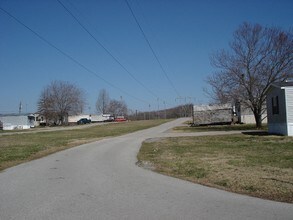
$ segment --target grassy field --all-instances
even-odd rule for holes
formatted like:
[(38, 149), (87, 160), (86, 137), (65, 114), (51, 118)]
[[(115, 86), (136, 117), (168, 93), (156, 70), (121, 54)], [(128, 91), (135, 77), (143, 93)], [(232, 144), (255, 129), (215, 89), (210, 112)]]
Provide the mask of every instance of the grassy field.
[(104, 137), (116, 136), (140, 130), (159, 125), (167, 121), (165, 120), (149, 120), (145, 121), (139, 121), (120, 123), (116, 123), (104, 125), (99, 125), (87, 128), (81, 129), (57, 131), (34, 133), (28, 131), (23, 134), (14, 133), (12, 134), (0, 136), (0, 170), (13, 166), (20, 163), (45, 156), (52, 153), (85, 143), (96, 141)]
[(160, 173), (176, 177), (197, 183), (239, 193), (273, 200), (293, 203), (293, 137), (271, 136), (262, 136), (242, 135), (219, 136), (199, 137), (165, 138), (158, 140), (149, 140), (145, 141), (138, 155), (139, 164), (144, 165)]
[[(254, 124), (244, 124), (226, 125), (216, 125), (202, 126), (198, 126), (192, 127), (187, 124), (186, 125), (177, 127), (176, 126), (173, 130), (177, 132), (199, 132), (218, 131), (229, 131), (246, 130), (257, 130)], [(264, 123), (262, 130), (266, 131), (267, 129), (267, 125), (265, 124)]]

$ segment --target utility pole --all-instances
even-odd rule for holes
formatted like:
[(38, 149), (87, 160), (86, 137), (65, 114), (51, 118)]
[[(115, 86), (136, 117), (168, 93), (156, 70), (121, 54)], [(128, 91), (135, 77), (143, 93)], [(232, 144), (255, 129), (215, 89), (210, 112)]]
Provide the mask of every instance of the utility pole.
[(151, 109), (151, 105), (149, 103), (149, 121), (151, 119), (150, 116)]
[[(175, 103), (178, 99), (179, 101), (179, 107), (181, 105), (180, 102), (181, 99), (185, 99), (182, 97), (178, 97), (176, 98), (175, 99)], [(184, 116), (183, 115), (183, 109), (184, 111), (183, 106), (182, 104), (181, 109), (179, 115), (180, 113), (180, 117)]]
[(194, 112), (194, 104), (192, 104), (192, 113), (193, 125), (192, 123), (193, 127), (195, 123)]
[[(192, 101), (192, 99), (196, 100), (196, 98), (194, 97), (178, 97), (174, 100), (176, 101), (177, 99), (179, 100), (183, 100), (186, 102), (182, 104), (181, 116), (185, 116), (185, 117), (189, 115), (188, 111), (189, 113), (189, 110), (185, 108), (187, 108), (187, 106), (186, 106), (187, 104), (187, 99), (190, 99), (191, 105), (192, 105), (191, 112), (190, 111), (192, 118), (193, 116), (193, 120), (194, 120), (193, 105), (194, 105)], [(180, 102), (179, 103), (180, 105)]]
[(158, 106), (157, 117), (159, 120), (159, 98), (157, 98)]
[(166, 107), (166, 102), (164, 100), (163, 105), (164, 103), (165, 114), (164, 118), (166, 119), (167, 118), (167, 114), (166, 110), (167, 112)]
[(21, 114), (22, 110), (22, 102), (20, 100), (19, 109), (19, 114)]
[[(123, 98), (124, 97), (120, 96), (121, 101), (121, 105), (123, 102)], [(124, 117), (124, 112), (122, 110), (121, 115), (122, 116)]]

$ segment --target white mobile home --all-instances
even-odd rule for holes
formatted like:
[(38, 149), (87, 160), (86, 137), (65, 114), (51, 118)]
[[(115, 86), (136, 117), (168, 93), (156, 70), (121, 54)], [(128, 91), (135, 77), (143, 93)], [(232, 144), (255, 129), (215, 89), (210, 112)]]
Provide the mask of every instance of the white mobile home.
[(0, 120), (2, 124), (2, 129), (5, 130), (25, 129), (28, 129), (32, 127), (35, 127), (35, 123), (36, 119), (34, 114), (23, 114), (19, 115), (15, 114), (10, 114), (12, 115), (0, 115)]
[(278, 83), (274, 83), (270, 85), (266, 92), (267, 96), (267, 107), (268, 127), (269, 133), (280, 134), (284, 135), (293, 136), (293, 82), (282, 82)]
[(114, 121), (114, 117), (112, 115), (108, 114), (104, 114), (100, 115), (92, 115), (92, 122), (107, 122)]
[(68, 116), (68, 123), (71, 124), (78, 123), (76, 122), (83, 118), (89, 119), (89, 120), (91, 119), (91, 115), (87, 114), (82, 114), (84, 115), (79, 114), (81, 115), (72, 115)]
[(238, 120), (239, 123), (250, 124), (254, 124), (256, 123), (254, 114), (253, 113), (251, 109), (245, 106), (243, 106), (241, 107), (241, 111), (239, 114), (237, 111), (237, 115), (239, 115)]
[[(248, 107), (242, 102), (237, 102), (235, 105), (235, 110), (236, 114), (238, 117), (238, 123), (250, 124), (254, 124), (256, 123), (254, 114), (250, 107)], [(267, 123), (267, 119), (266, 104), (264, 104), (264, 109), (265, 109), (262, 115), (262, 123)]]
[(80, 115), (74, 115), (68, 116), (68, 123), (71, 124), (77, 123), (77, 121), (83, 118), (85, 118), (91, 120), (91, 122), (95, 123), (96, 122), (105, 122), (114, 121), (114, 117), (112, 115), (108, 114), (94, 115), (87, 114), (84, 114)]

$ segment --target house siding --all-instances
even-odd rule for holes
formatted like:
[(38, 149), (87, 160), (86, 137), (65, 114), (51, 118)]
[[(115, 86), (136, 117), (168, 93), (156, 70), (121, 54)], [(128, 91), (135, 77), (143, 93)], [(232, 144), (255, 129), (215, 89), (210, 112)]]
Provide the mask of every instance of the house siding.
[(293, 88), (286, 88), (285, 91), (286, 95), (284, 96), (286, 96), (287, 112), (287, 122), (289, 123), (293, 123)]
[[(236, 114), (238, 115), (238, 119), (240, 123), (249, 124), (254, 124), (256, 123), (254, 114), (252, 110), (248, 107), (241, 103), (240, 108), (236, 109)], [(265, 111), (262, 115), (262, 123), (267, 123), (267, 112)], [(265, 109), (266, 106), (264, 106)], [(267, 104), (263, 104), (265, 105)]]
[(29, 120), (27, 115), (14, 115), (12, 116), (2, 116), (1, 115), (0, 120), (3, 124), (3, 130), (7, 130), (22, 129), (28, 129), (35, 124)]
[(193, 114), (195, 124), (205, 124), (224, 123), (231, 123), (232, 121), (232, 106), (229, 104), (223, 104), (221, 105), (194, 105), (193, 108)]
[(287, 118), (287, 135), (292, 136), (293, 136), (293, 88), (291, 87), (285, 89), (286, 106)]
[(68, 123), (78, 123), (76, 122), (83, 118), (91, 119), (90, 116), (91, 115), (86, 114), (88, 115), (85, 114), (83, 115), (74, 115), (68, 116)]
[[(287, 127), (286, 118), (287, 120), (286, 113), (286, 105), (285, 92), (283, 89), (277, 88), (272, 88), (270, 92), (267, 96), (267, 107), (268, 123), (268, 127), (269, 133), (287, 135)], [(278, 98), (279, 110), (279, 114), (273, 114), (272, 102), (272, 98), (276, 97), (277, 96)]]

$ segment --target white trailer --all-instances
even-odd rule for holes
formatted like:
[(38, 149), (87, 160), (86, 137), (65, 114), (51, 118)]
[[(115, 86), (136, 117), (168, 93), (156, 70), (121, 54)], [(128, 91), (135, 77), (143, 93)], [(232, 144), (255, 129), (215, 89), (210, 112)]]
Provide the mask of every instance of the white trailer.
[(193, 106), (193, 110), (194, 124), (199, 125), (220, 124), (227, 124), (232, 123), (233, 115), (234, 114), (233, 107), (229, 104), (222, 104), (220, 105), (195, 105)]
[(100, 115), (91, 115), (91, 121), (94, 122), (107, 122), (114, 121), (114, 117), (112, 115), (108, 114), (102, 114)]

